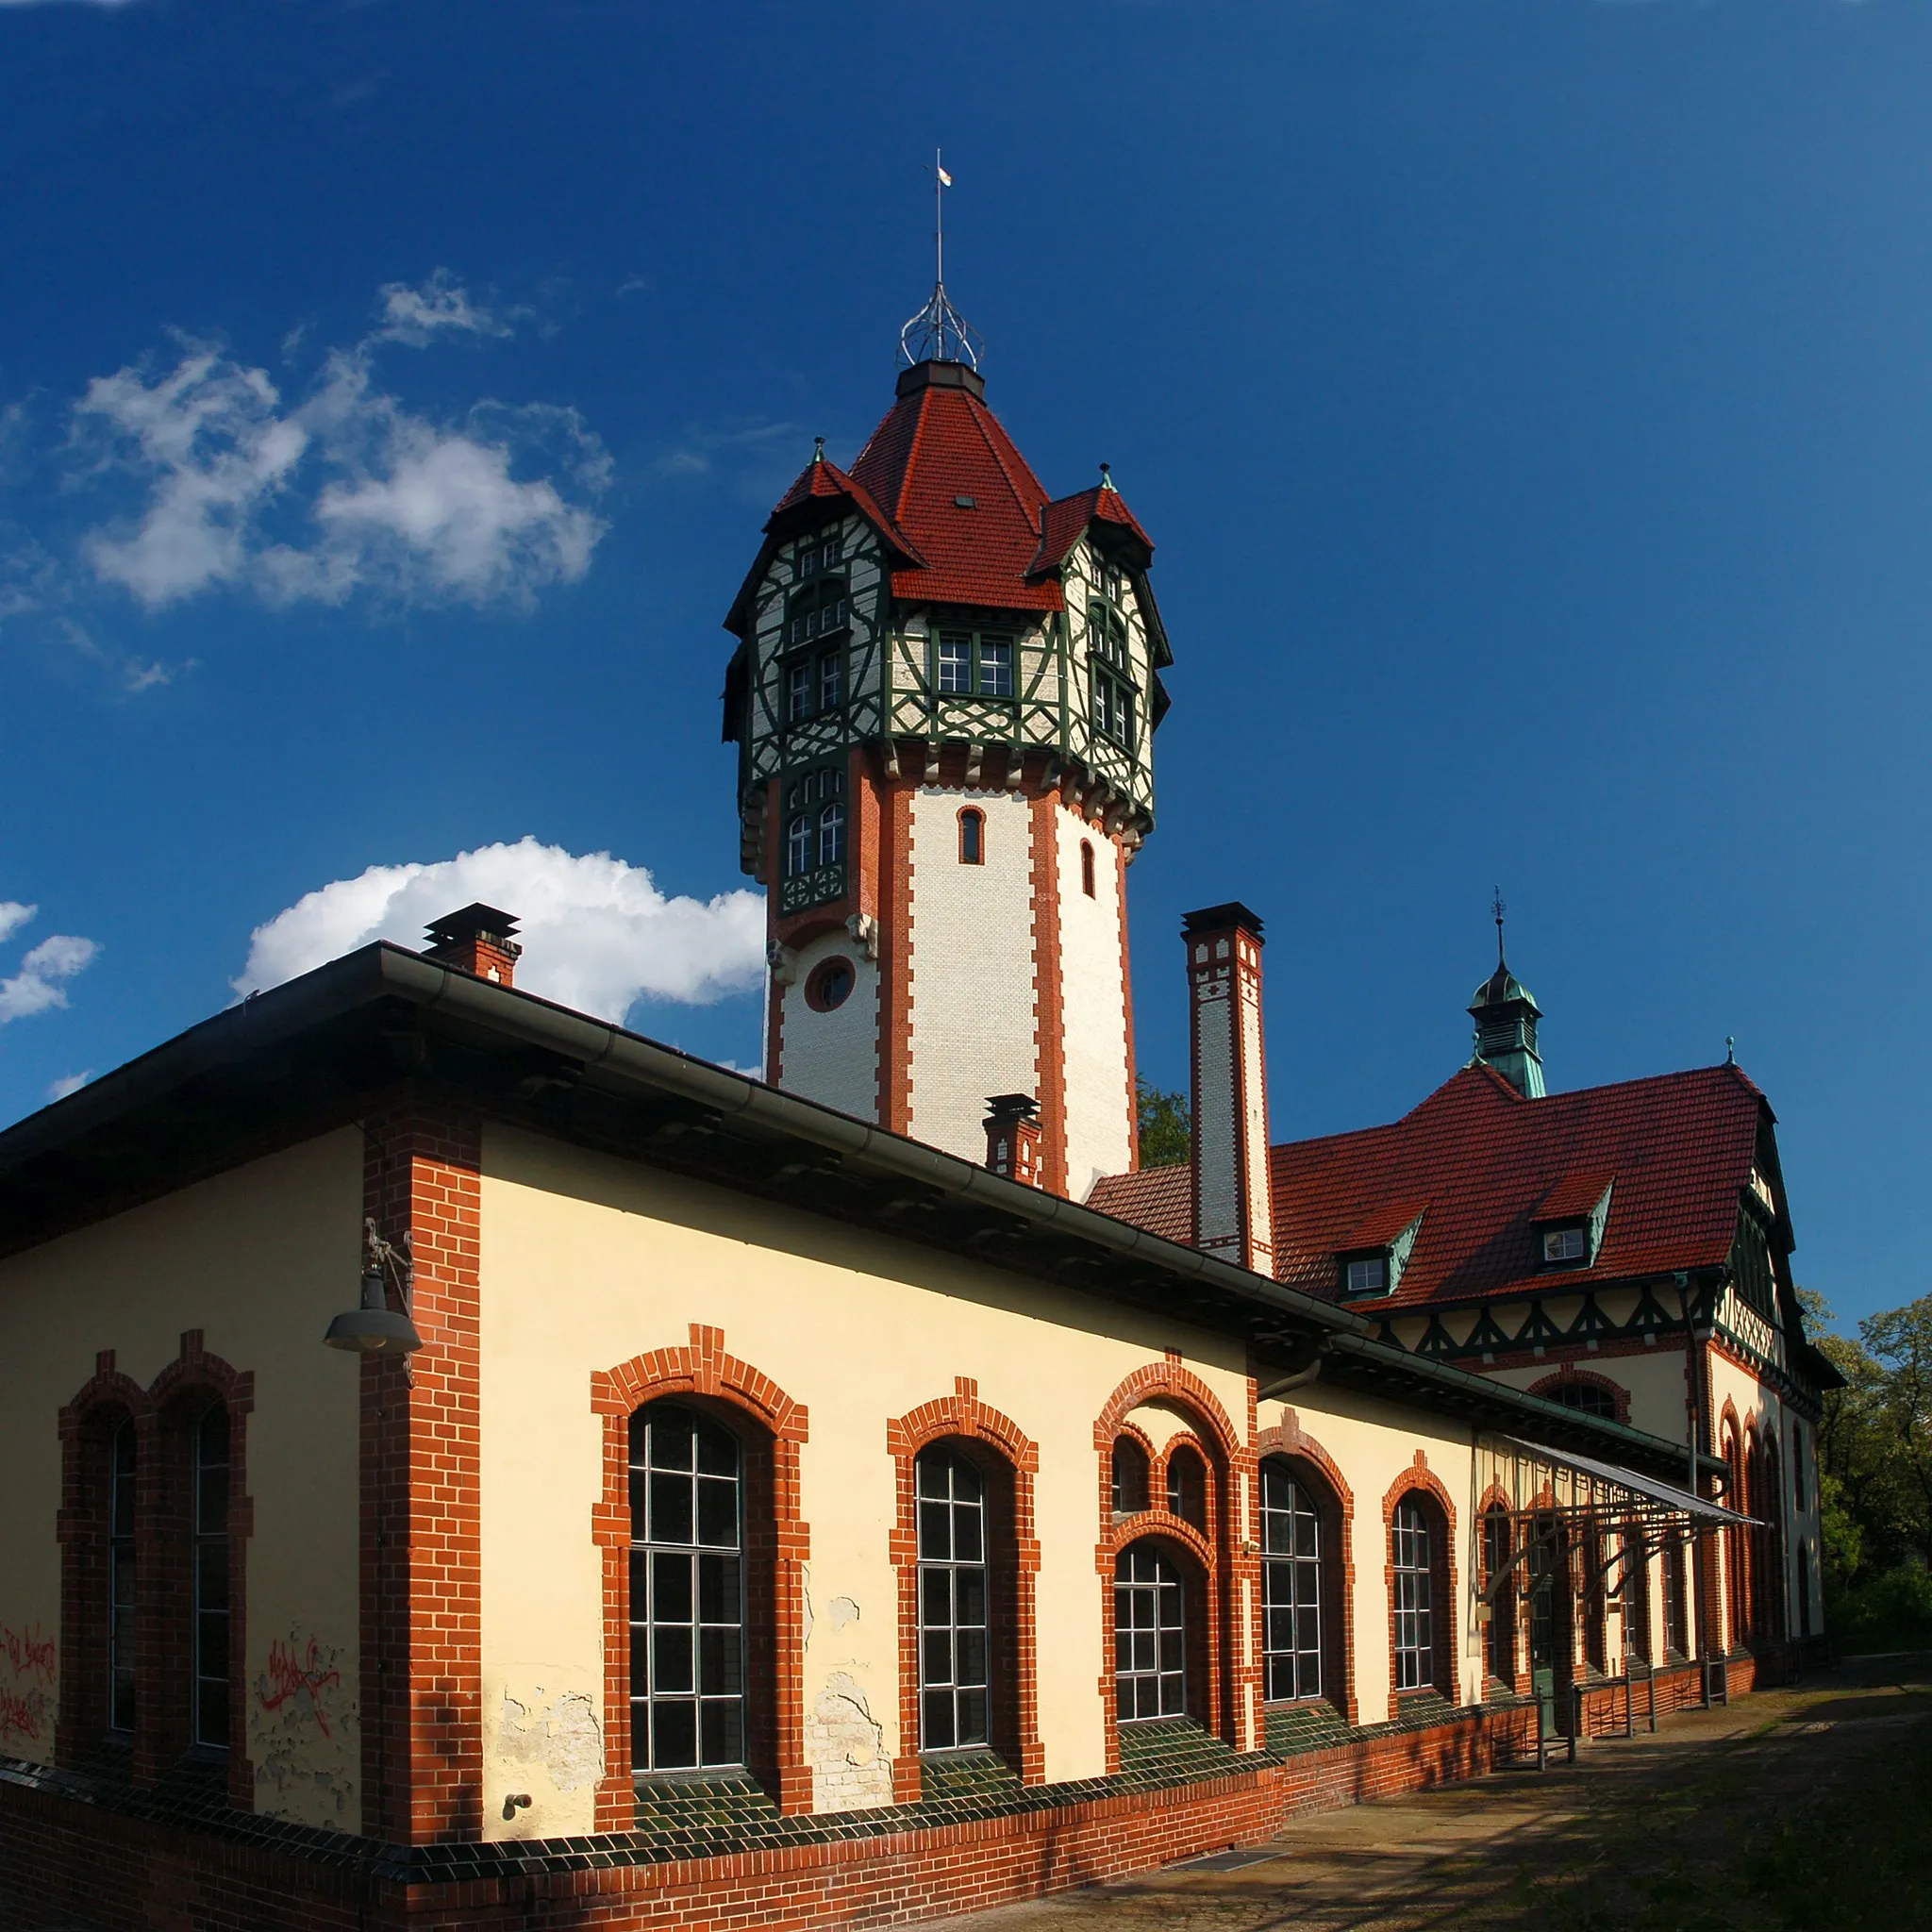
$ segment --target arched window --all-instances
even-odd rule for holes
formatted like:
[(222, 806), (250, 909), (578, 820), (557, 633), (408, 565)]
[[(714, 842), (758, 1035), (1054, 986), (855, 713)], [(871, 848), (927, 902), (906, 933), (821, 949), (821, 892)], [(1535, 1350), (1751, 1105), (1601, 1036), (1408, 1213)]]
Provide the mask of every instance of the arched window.
[(958, 858), (961, 864), (977, 865), (984, 862), (984, 813), (975, 808), (966, 808), (958, 813)]
[(1615, 1392), (1596, 1382), (1578, 1378), (1562, 1380), (1536, 1389), (1533, 1392), (1574, 1410), (1613, 1421), (1617, 1419), (1619, 1407)]
[(1437, 1610), (1435, 1600), (1433, 1534), (1428, 1512), (1421, 1499), (1411, 1494), (1403, 1498), (1394, 1508), (1391, 1529), (1394, 1639), (1394, 1682), (1398, 1691), (1434, 1686)]
[(1117, 1438), (1112, 1451), (1111, 1471), (1112, 1508), (1119, 1513), (1136, 1513), (1149, 1507), (1149, 1459), (1142, 1446), (1130, 1436)]
[(193, 1432), (192, 1608), (192, 1741), (198, 1745), (226, 1749), (229, 1743), (230, 1681), (229, 1419), (225, 1407), (217, 1401), (203, 1411)]
[(1261, 1504), (1264, 1621), (1264, 1696), (1272, 1701), (1323, 1696), (1324, 1579), (1321, 1513), (1315, 1498), (1286, 1463), (1272, 1458), (1261, 1465)]
[(821, 808), (818, 820), (817, 863), (821, 868), (839, 865), (843, 862), (845, 848), (845, 811), (842, 802), (834, 801)]
[(1646, 1663), (1651, 1662), (1650, 1574), (1642, 1529), (1633, 1524), (1624, 1528), (1618, 1590), (1624, 1607), (1624, 1636), (1625, 1655)]
[(1131, 752), (1136, 742), (1138, 691), (1132, 678), (1125, 624), (1117, 608), (1097, 599), (1089, 606), (1091, 706), (1093, 729)]
[(930, 1751), (986, 1745), (991, 1741), (991, 1607), (987, 1489), (981, 1471), (966, 1457), (943, 1446), (924, 1450), (915, 1461), (918, 1506), (921, 1710), (921, 1749)]
[(629, 1627), (633, 1766), (637, 1771), (658, 1772), (740, 1766), (745, 1759), (745, 1600), (741, 1450), (737, 1437), (714, 1418), (673, 1401), (649, 1402), (631, 1415), (629, 1429), (631, 1534)]
[(1687, 1657), (1690, 1655), (1687, 1580), (1687, 1543), (1681, 1536), (1674, 1534), (1665, 1539), (1662, 1549), (1662, 1580), (1664, 1617), (1664, 1642), (1667, 1657)]
[(1187, 1707), (1186, 1655), (1187, 1624), (1183, 1582), (1175, 1564), (1154, 1544), (1141, 1541), (1117, 1555), (1115, 1566), (1115, 1628), (1117, 1715), (1121, 1723), (1184, 1714)]
[(1095, 896), (1095, 876), (1093, 849), (1091, 841), (1082, 841), (1080, 847), (1081, 883), (1084, 894), (1091, 898)]
[(799, 877), (812, 870), (814, 843), (811, 818), (801, 812), (790, 820), (787, 836), (787, 873), (790, 877)]
[(106, 1628), (107, 1646), (108, 1725), (113, 1732), (133, 1733), (136, 1718), (135, 1633), (136, 1629), (136, 1498), (137, 1447), (136, 1425), (130, 1417), (113, 1429), (108, 1456), (107, 1614)]
[(846, 580), (841, 576), (819, 576), (805, 583), (791, 597), (788, 606), (787, 644), (795, 645), (842, 628), (850, 620)]
[(1174, 1446), (1167, 1460), (1167, 1507), (1172, 1513), (1205, 1532), (1208, 1527), (1207, 1499), (1208, 1480), (1206, 1466), (1197, 1451), (1184, 1443)]
[(1483, 1518), (1484, 1583), (1490, 1614), (1485, 1644), (1485, 1668), (1489, 1678), (1513, 1689), (1515, 1683), (1518, 1579), (1511, 1563), (1514, 1554), (1514, 1526), (1508, 1508), (1499, 1502), (1490, 1506)]

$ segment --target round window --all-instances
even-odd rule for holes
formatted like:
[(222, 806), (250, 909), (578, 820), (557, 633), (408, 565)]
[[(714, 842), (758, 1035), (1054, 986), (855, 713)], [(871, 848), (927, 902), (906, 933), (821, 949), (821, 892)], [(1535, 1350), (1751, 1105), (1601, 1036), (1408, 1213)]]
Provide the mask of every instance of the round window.
[(807, 1002), (814, 1010), (830, 1011), (841, 1006), (850, 995), (856, 984), (856, 971), (851, 961), (841, 957), (835, 957), (820, 963), (808, 977), (805, 990)]

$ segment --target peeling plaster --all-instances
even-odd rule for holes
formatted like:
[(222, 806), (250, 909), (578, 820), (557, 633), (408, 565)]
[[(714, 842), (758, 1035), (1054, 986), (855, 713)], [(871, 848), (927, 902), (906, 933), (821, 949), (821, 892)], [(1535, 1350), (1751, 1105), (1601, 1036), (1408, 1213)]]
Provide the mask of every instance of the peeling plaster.
[(590, 1696), (581, 1692), (565, 1693), (543, 1705), (544, 1690), (539, 1686), (526, 1704), (505, 1690), (496, 1745), (498, 1763), (526, 1765), (543, 1770), (558, 1790), (567, 1793), (595, 1783), (605, 1769), (602, 1729)]
[(860, 1615), (859, 1607), (854, 1600), (845, 1596), (833, 1598), (827, 1607), (827, 1615), (835, 1630), (842, 1630), (847, 1624), (858, 1621)]
[(805, 1726), (805, 1751), (814, 1775), (814, 1809), (833, 1812), (889, 1805), (892, 1802), (891, 1761), (882, 1754), (882, 1727), (872, 1716), (863, 1690), (848, 1673), (833, 1672), (818, 1697)]
[(266, 1669), (257, 1678), (248, 1711), (249, 1755), (255, 1768), (258, 1810), (262, 1814), (308, 1824), (339, 1824), (358, 1815), (360, 1743), (357, 1700), (346, 1688), (353, 1672), (343, 1663), (344, 1650), (294, 1631), (271, 1642)]

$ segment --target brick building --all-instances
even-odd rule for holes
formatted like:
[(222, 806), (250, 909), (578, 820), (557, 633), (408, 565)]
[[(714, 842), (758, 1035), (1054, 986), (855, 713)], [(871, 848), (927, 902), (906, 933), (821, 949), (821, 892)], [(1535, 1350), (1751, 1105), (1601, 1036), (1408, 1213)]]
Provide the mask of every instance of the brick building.
[(767, 1084), (518, 991), (515, 920), (481, 906), (439, 922), (424, 953), (376, 943), (227, 1010), (0, 1135), (0, 1883), (114, 1926), (714, 1926), (886, 1924), (1109, 1876), (1264, 1835), (1286, 1811), (1476, 1773), (1536, 1737), (1748, 1686), (1819, 1632), (1813, 1436), (1822, 1367), (1799, 1323), (1770, 1107), (1732, 1066), (1568, 1095), (1544, 1093), (1529, 996), (1502, 967), (1477, 998), (1478, 1058), (1391, 1127), (1277, 1148), (1267, 1141), (1259, 920), (1237, 904), (1190, 916), (1194, 1160), (1136, 1174), (1126, 869), (1154, 824), (1152, 748), (1169, 645), (1148, 585), (1153, 544), (1110, 482), (1049, 498), (956, 353), (908, 361), (889, 415), (848, 474), (818, 456), (778, 506), (726, 623), (738, 640), (725, 694), (746, 864), (770, 894)]

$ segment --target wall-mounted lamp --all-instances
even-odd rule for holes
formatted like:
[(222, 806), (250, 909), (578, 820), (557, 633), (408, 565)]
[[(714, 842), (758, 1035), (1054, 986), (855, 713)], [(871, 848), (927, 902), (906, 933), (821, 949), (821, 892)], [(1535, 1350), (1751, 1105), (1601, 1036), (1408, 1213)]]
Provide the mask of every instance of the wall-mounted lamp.
[[(379, 1236), (374, 1219), (365, 1220), (365, 1260), (360, 1307), (334, 1317), (324, 1339), (330, 1347), (369, 1354), (408, 1355), (425, 1345), (412, 1319), (413, 1266), (410, 1233), (406, 1231), (400, 1248)], [(387, 1287), (392, 1276), (401, 1307), (398, 1312), (389, 1307)]]

